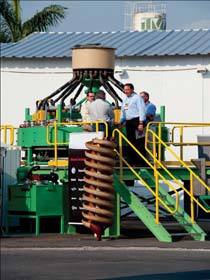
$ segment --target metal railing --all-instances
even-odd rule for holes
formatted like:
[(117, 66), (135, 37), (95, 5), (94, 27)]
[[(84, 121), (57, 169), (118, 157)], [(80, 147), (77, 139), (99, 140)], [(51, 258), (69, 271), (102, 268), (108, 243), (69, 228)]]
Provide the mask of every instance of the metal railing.
[[(0, 127), (1, 139), (4, 144), (14, 145), (14, 138), (15, 130), (16, 128), (14, 126), (10, 125), (1, 125)], [(8, 139), (9, 137), (9, 141)]]
[[(194, 146), (210, 146), (210, 142), (201, 142), (203, 143), (197, 142), (192, 142), (186, 141), (184, 140), (186, 128), (189, 132), (189, 128), (193, 129), (194, 128), (207, 128), (207, 126), (210, 130), (210, 123), (197, 123), (167, 122), (150, 122), (147, 124), (145, 138), (147, 142), (147, 147), (150, 142), (148, 136), (149, 136), (148, 131), (152, 130), (151, 128), (152, 126), (156, 126), (158, 138), (162, 140), (163, 138), (162, 131), (161, 127), (167, 127), (172, 126), (171, 130), (172, 131), (168, 133), (171, 135), (171, 140), (165, 141), (163, 142), (167, 145), (172, 145), (176, 147), (180, 147), (179, 156), (180, 160), (184, 160), (184, 149), (185, 147)], [(161, 143), (157, 140), (156, 142), (158, 149), (157, 155), (159, 160), (161, 161)], [(176, 133), (177, 129), (179, 134), (177, 136), (179, 141), (176, 141)]]
[[(112, 135), (115, 139), (118, 138), (118, 143), (119, 151), (115, 150), (117, 155), (118, 155), (120, 162), (120, 180), (123, 181), (123, 163), (127, 164), (126, 165), (136, 177), (137, 179), (141, 181), (144, 185), (150, 192), (155, 198), (156, 206), (155, 217), (156, 223), (159, 223), (159, 203), (160, 203), (170, 212), (168, 213), (174, 214), (177, 212), (179, 204), (179, 198), (178, 193), (176, 189), (171, 183), (170, 181), (166, 180), (162, 174), (159, 171), (156, 165), (151, 164), (136, 148), (126, 137), (119, 129), (114, 129)], [(154, 172), (155, 184), (155, 191), (151, 188), (143, 178), (136, 172), (132, 166), (130, 166), (128, 162), (124, 159), (123, 154), (123, 141), (125, 141), (145, 162)], [(175, 195), (175, 205), (174, 209), (171, 209), (162, 199), (159, 195), (159, 185), (158, 178), (161, 178), (166, 185), (171, 189), (172, 189)]]
[[(199, 176), (195, 174), (192, 170), (168, 145), (168, 144), (161, 140), (161, 139), (154, 131), (149, 129), (149, 125), (146, 130), (145, 139), (145, 147), (147, 152), (152, 158), (153, 159), (155, 168), (161, 168), (170, 176), (171, 180), (175, 181), (184, 191), (190, 198), (191, 220), (193, 222), (195, 221), (194, 208), (194, 203), (196, 203), (201, 209), (207, 213), (210, 213), (210, 210), (207, 210), (194, 196), (194, 186), (193, 181), (194, 177), (207, 191), (210, 191), (210, 187), (206, 185), (206, 184)], [(161, 162), (157, 156), (156, 157), (158, 150), (163, 146), (165, 150), (169, 152), (183, 168), (189, 172), (190, 184), (190, 191), (187, 190), (175, 177), (168, 169), (163, 162)], [(152, 136), (152, 152), (148, 147), (148, 146), (149, 132)]]
[[(59, 142), (58, 138), (58, 134), (59, 128), (61, 128), (73, 126), (77, 126), (78, 127), (87, 124), (91, 125), (95, 124), (96, 128), (96, 132), (100, 131), (99, 130), (99, 126), (100, 124), (104, 124), (105, 128), (105, 135), (103, 136), (107, 137), (108, 135), (108, 126), (107, 122), (103, 121), (96, 121), (82, 122), (84, 121), (78, 122), (71, 121), (67, 122), (63, 122), (57, 123), (59, 122), (50, 123), (47, 125), (46, 130), (46, 141), (48, 145), (50, 145), (54, 146), (54, 160), (52, 161), (54, 166), (59, 166), (58, 153), (58, 146), (70, 144), (69, 140), (66, 142)], [(50, 127), (53, 127), (54, 130), (53, 131), (54, 141), (51, 142), (49, 138), (50, 132)], [(64, 165), (68, 165), (68, 163), (64, 161)]]

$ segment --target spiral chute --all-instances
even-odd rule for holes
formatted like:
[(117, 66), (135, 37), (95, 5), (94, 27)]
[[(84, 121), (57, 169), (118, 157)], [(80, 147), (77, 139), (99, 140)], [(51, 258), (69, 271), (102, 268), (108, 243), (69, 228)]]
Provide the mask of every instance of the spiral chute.
[(115, 155), (114, 149), (115, 147), (115, 143), (104, 139), (94, 139), (86, 143), (86, 146), (89, 150), (85, 152), (86, 159), (85, 160), (85, 166), (86, 166), (84, 171), (85, 175), (84, 179), (85, 183), (84, 187), (83, 204), (84, 211), (82, 213), (83, 218), (82, 222), (85, 226), (89, 228), (95, 233), (97, 240), (101, 240), (101, 236), (107, 226), (108, 228), (112, 223), (114, 203), (113, 202), (115, 196), (114, 193), (114, 188), (113, 184), (114, 180), (112, 176), (114, 172), (115, 160), (114, 161)]

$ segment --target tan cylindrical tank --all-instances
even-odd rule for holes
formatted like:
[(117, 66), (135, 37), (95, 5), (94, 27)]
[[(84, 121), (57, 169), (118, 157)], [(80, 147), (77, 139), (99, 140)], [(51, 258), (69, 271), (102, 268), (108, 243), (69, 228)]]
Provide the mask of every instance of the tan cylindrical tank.
[(88, 46), (84, 46), (76, 47), (72, 48), (72, 69), (114, 69), (115, 65), (115, 49), (113, 48), (101, 46), (93, 45), (90, 46), (86, 45)]

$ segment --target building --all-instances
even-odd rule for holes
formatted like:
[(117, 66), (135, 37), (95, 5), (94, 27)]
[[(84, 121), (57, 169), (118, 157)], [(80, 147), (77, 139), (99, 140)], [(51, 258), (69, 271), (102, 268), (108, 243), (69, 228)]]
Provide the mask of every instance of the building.
[[(71, 57), (71, 47), (80, 44), (99, 44), (116, 48), (116, 58), (115, 77), (123, 83), (132, 82), (137, 92), (145, 90), (150, 93), (152, 101), (159, 107), (164, 104), (166, 108), (166, 122), (188, 122), (205, 123), (210, 122), (210, 39), (210, 30), (172, 30), (160, 31), (154, 30), (141, 32), (135, 31), (103, 32), (97, 32), (35, 33), (16, 43), (2, 44), (1, 49), (2, 62), (1, 77), (1, 122), (17, 126), (23, 122), (26, 106), (34, 112), (36, 100), (41, 99), (57, 89), (72, 78)], [(210, 135), (210, 131), (206, 128), (195, 133)], [(122, 98), (124, 93), (118, 91)]]

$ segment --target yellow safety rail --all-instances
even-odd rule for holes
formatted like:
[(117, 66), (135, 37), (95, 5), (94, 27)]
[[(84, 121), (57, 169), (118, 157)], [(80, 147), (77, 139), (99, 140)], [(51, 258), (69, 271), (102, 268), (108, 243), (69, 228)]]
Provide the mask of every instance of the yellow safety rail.
[[(184, 129), (188, 128), (192, 128), (209, 127), (210, 129), (210, 123), (205, 123), (201, 124), (197, 123), (191, 123), (193, 124), (175, 125), (172, 129), (172, 137), (171, 141), (174, 146), (180, 146), (180, 158), (183, 159), (183, 150), (184, 146), (210, 146), (210, 142), (204, 142), (200, 143), (196, 142), (184, 142)], [(178, 128), (179, 130), (179, 142), (175, 142), (175, 132)]]
[[(76, 121), (78, 122), (69, 121), (71, 122), (66, 122), (56, 123), (58, 122), (50, 123), (48, 124), (46, 130), (46, 141), (48, 144), (49, 145), (53, 145), (54, 147), (54, 160), (49, 162), (48, 165), (55, 166), (68, 166), (68, 160), (62, 160), (64, 161), (58, 160), (58, 146), (61, 145), (65, 145), (69, 144), (69, 140), (68, 142), (59, 142), (58, 139), (58, 128), (70, 126), (80, 126), (86, 124), (95, 124), (96, 126), (96, 132), (100, 131), (99, 130), (99, 124), (104, 124), (105, 126), (105, 137), (109, 136), (108, 135), (108, 126), (107, 122), (103, 121), (99, 121), (81, 122)], [(54, 129), (54, 142), (50, 142), (49, 137), (49, 131), (50, 127), (53, 127)]]
[[(11, 125), (2, 125), (0, 126), (1, 136), (1, 140), (3, 137), (3, 142), (4, 144), (8, 144), (13, 145), (14, 143), (14, 135), (15, 127)], [(9, 135), (9, 143), (8, 140), (8, 133)], [(3, 131), (3, 136), (2, 134)]]
[[(169, 141), (163, 142), (168, 145), (172, 145), (178, 147), (180, 147), (180, 152), (179, 156), (183, 161), (183, 150), (185, 146), (210, 146), (210, 142), (204, 142), (200, 143), (196, 142), (188, 142), (184, 141), (184, 129), (189, 128), (204, 128), (209, 127), (210, 129), (210, 123), (196, 123), (168, 122), (149, 122), (146, 127), (146, 131), (150, 130), (152, 126), (156, 126), (158, 131), (157, 134), (160, 140), (163, 137), (162, 132), (162, 127), (173, 126), (171, 129), (171, 140)], [(158, 146), (158, 158), (161, 162), (161, 145), (159, 141), (157, 139), (156, 143)], [(175, 141), (175, 132), (178, 128), (179, 130), (179, 142)], [(151, 143), (148, 139), (148, 131), (147, 133), (147, 137), (146, 135), (147, 143)]]
[[(194, 178), (208, 191), (210, 191), (210, 187), (205, 184), (202, 179), (193, 172), (182, 159), (180, 159), (177, 155), (166, 143), (162, 141), (160, 137), (147, 127), (145, 138), (146, 140), (145, 146), (146, 150), (153, 159), (154, 161), (154, 165), (158, 166), (158, 167), (163, 169), (171, 178), (173, 180), (183, 189), (185, 193), (186, 193), (190, 196), (191, 206), (191, 221), (195, 223), (194, 208), (194, 202), (204, 211), (207, 213), (210, 213), (210, 210), (208, 210), (194, 197), (193, 193), (193, 178)], [(182, 167), (189, 171), (190, 179), (190, 191), (187, 190), (173, 175), (161, 161), (156, 156), (157, 149), (156, 151), (157, 144), (164, 147), (171, 155), (175, 157), (175, 159), (179, 162)], [(148, 148), (148, 141), (147, 141), (149, 132), (152, 136), (153, 149), (151, 152)]]
[[(112, 135), (116, 140), (118, 136), (118, 140), (119, 152), (115, 150), (120, 160), (120, 180), (123, 181), (123, 163), (125, 163), (132, 172), (144, 185), (154, 196), (156, 200), (156, 223), (159, 223), (159, 202), (172, 214), (176, 213), (178, 209), (179, 203), (178, 199), (179, 199), (178, 193), (174, 186), (167, 180), (164, 177), (159, 171), (156, 166), (157, 165), (152, 165), (132, 144), (119, 129), (114, 129)], [(145, 162), (146, 164), (152, 168), (154, 172), (155, 182), (155, 187), (156, 185), (155, 192), (147, 183), (134, 169), (123, 157), (123, 149), (122, 151), (123, 143), (123, 139)], [(159, 185), (158, 178), (160, 178), (167, 184), (169, 188), (173, 190), (175, 194), (175, 205), (174, 209), (172, 209), (163, 201), (159, 195)]]

